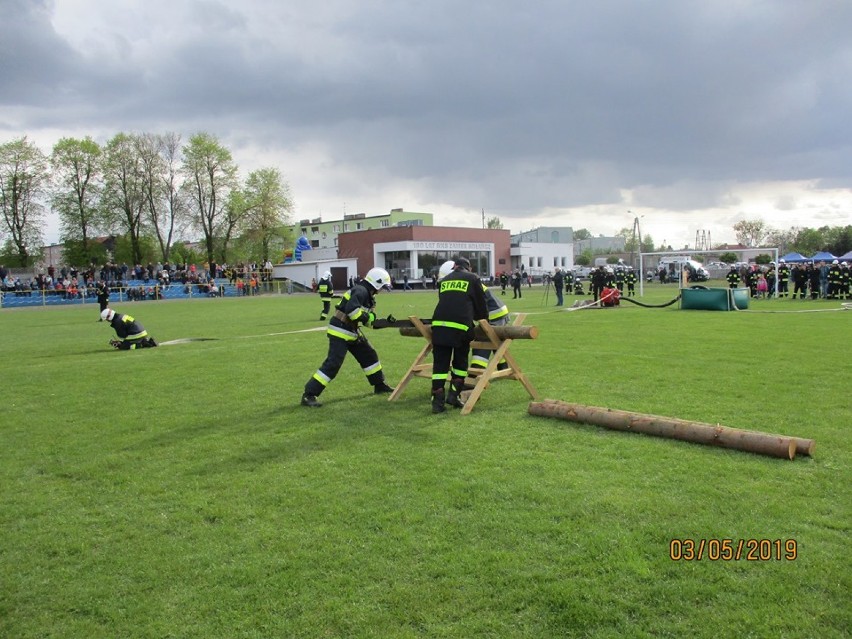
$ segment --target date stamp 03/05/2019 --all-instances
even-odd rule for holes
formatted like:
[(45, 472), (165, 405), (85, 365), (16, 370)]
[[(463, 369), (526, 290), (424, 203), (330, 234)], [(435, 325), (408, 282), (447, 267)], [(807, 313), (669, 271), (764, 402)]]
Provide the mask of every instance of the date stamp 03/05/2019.
[(669, 558), (673, 561), (699, 561), (703, 560), (716, 561), (795, 561), (798, 556), (798, 545), (796, 539), (768, 539), (750, 538), (744, 539), (700, 538), (696, 539), (686, 538), (673, 538), (669, 544)]

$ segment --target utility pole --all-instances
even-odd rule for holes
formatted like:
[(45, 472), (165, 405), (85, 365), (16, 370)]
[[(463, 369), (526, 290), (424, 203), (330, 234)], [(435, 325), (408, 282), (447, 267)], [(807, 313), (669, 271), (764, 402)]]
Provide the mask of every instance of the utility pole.
[(481, 209), (482, 219), (482, 228), (484, 229), (486, 228), (486, 224), (485, 217), (484, 208)]

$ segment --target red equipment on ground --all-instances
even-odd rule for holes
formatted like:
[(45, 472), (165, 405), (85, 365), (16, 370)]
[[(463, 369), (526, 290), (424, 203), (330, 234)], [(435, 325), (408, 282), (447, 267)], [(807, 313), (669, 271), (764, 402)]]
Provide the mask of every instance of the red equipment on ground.
[(618, 306), (620, 303), (620, 291), (615, 288), (604, 288), (600, 297), (601, 306), (608, 307)]

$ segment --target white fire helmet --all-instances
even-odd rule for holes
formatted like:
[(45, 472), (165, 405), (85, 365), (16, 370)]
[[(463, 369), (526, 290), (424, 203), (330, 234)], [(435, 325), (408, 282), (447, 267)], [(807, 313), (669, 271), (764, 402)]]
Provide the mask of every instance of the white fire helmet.
[(452, 272), (455, 266), (455, 263), (452, 259), (443, 263), (440, 267), (438, 273), (438, 279), (443, 279)]
[(325, 271), (322, 277), (324, 279), (331, 279), (332, 275), (331, 272), (327, 270), (328, 271)]
[(110, 308), (105, 308), (100, 315), (101, 319), (105, 321), (111, 321), (116, 313)]
[(374, 267), (368, 271), (364, 279), (373, 286), (378, 291), (384, 288), (390, 290), (391, 283), (389, 274), (385, 269), (378, 267)]

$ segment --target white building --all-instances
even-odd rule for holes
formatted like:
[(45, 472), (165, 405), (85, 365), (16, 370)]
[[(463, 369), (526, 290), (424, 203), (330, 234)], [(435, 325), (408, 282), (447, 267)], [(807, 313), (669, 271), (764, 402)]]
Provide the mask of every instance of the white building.
[(572, 227), (540, 227), (532, 230), (511, 235), (511, 255), (512, 269), (520, 269), (534, 276), (540, 276), (554, 271), (557, 267), (563, 270), (572, 269), (574, 264), (574, 252), (573, 231)]

